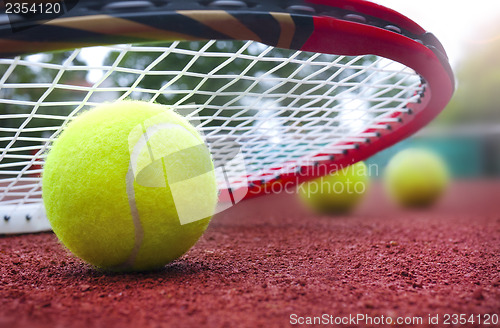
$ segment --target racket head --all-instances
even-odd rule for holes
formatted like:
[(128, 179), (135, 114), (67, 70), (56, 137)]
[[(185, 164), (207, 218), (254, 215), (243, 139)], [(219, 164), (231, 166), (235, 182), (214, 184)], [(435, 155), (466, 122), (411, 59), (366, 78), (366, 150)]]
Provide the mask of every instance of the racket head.
[[(156, 51), (154, 42), (176, 40), (196, 41), (201, 40), (251, 40), (281, 49), (291, 49), (289, 56), (300, 53), (348, 56), (374, 55), (399, 63), (412, 70), (419, 79), (419, 85), (413, 88), (413, 94), (405, 94), (406, 100), (399, 103), (397, 110), (386, 112), (375, 122), (353, 136), (334, 138), (330, 145), (324, 144), (302, 156), (291, 157), (248, 172), (248, 167), (242, 169), (239, 177), (233, 176), (231, 181), (221, 181), (221, 200), (232, 202), (280, 190), (282, 186), (291, 186), (332, 172), (342, 167), (367, 158), (416, 132), (434, 118), (445, 106), (453, 94), (454, 80), (444, 49), (437, 39), (414, 22), (394, 11), (374, 3), (359, 0), (311, 1), (299, 1), (292, 4), (280, 1), (220, 1), (204, 2), (177, 0), (162, 4), (145, 1), (122, 2), (116, 1), (74, 1), (65, 13), (41, 21), (39, 17), (10, 14), (0, 27), (0, 54), (2, 67), (6, 69), (0, 87), (8, 85), (9, 70), (24, 60), (19, 55), (103, 45), (117, 45), (110, 48), (119, 53), (128, 47), (119, 44), (142, 44)], [(238, 156), (244, 162), (247, 148), (241, 138), (235, 141), (225, 134), (223, 138), (212, 138), (212, 131), (202, 129), (206, 118), (195, 110), (187, 114), (192, 122), (202, 119), (198, 125), (213, 149), (229, 149), (224, 156), (215, 157), (222, 167)], [(72, 104), (73, 108), (68, 118), (62, 120), (60, 129), (47, 139), (44, 146), (37, 148), (37, 152), (14, 179), (19, 181), (24, 173), (39, 164), (53, 139), (67, 122), (84, 107)], [(36, 199), (39, 180), (35, 171), (29, 192)], [(176, 110), (182, 111), (193, 107), (187, 98), (184, 103), (176, 103)], [(4, 195), (15, 187), (17, 182), (5, 180)], [(239, 49), (253, 47), (243, 42)], [(175, 52), (177, 46), (162, 46)], [(265, 58), (255, 54), (252, 60)], [(73, 52), (69, 56), (75, 59), (78, 55)], [(309, 60), (299, 59), (301, 65)], [(243, 49), (240, 54), (248, 55)], [(201, 42), (201, 48), (208, 44)]]

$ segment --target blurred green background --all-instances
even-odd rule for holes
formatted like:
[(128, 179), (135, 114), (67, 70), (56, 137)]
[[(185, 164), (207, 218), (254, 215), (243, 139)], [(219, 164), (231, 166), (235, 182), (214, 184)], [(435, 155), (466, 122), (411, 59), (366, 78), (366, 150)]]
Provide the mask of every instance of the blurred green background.
[(449, 166), (453, 177), (460, 178), (487, 177), (500, 177), (500, 32), (500, 28), (490, 31), (489, 35), (482, 35), (481, 40), (471, 45), (467, 53), (454, 69), (456, 80), (456, 91), (450, 103), (438, 117), (428, 126), (411, 138), (405, 140), (386, 150), (381, 152), (369, 159), (368, 163), (379, 165), (379, 173), (381, 173), (387, 162), (394, 154), (403, 149), (410, 147), (423, 147), (433, 150), (441, 155)]

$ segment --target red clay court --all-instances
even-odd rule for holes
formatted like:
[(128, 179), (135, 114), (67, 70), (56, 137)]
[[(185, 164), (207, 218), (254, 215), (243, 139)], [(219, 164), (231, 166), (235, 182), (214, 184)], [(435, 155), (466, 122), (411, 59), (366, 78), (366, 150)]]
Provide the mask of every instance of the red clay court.
[[(488, 317), (491, 323), (500, 313), (500, 206), (498, 200), (500, 182), (457, 181), (438, 207), (430, 211), (395, 211), (375, 185), (361, 208), (353, 216), (335, 218), (314, 216), (298, 207), (293, 195), (281, 194), (245, 201), (214, 218), (207, 232), (193, 249), (160, 272), (140, 274), (108, 274), (95, 269), (77, 259), (64, 250), (53, 233), (1, 237), (0, 327), (287, 327), (307, 318), (325, 314), (340, 318), (362, 314), (376, 320), (382, 316), (410, 320), (420, 317), (424, 322), (401, 326), (436, 327), (496, 327), (485, 323)], [(453, 315), (461, 315), (476, 322), (462, 325), (453, 323)], [(361, 321), (356, 324), (348, 323), (343, 326), (389, 326)], [(429, 316), (439, 316), (440, 324), (434, 325), (428, 322)]]
[[(500, 99), (499, 30), (493, 2), (353, 0), (163, 0), (139, 1), (107, 0), (77, 0), (28, 3), (3, 1), (0, 21), (0, 328), (308, 327), (500, 327)], [(58, 234), (58, 220), (84, 248), (94, 248), (90, 254), (110, 259), (115, 248), (134, 245), (113, 267), (139, 268), (138, 253), (169, 255), (189, 241), (197, 230), (182, 225), (212, 216), (218, 196), (227, 204), (237, 202), (239, 196), (295, 185), (365, 160), (378, 168), (365, 201), (350, 215), (335, 217), (315, 215), (301, 206), (294, 194), (285, 192), (246, 200), (217, 215), (197, 244), (179, 259), (154, 272), (126, 274), (99, 270), (72, 255), (49, 230), (46, 212)], [(416, 211), (397, 209), (381, 187), (382, 170), (397, 151), (413, 147), (431, 148), (448, 164), (453, 182), (442, 201), (431, 209)], [(445, 172), (432, 176), (432, 165), (413, 160), (425, 173), (417, 175), (405, 170), (398, 181), (427, 181), (444, 186)], [(409, 194), (431, 195), (433, 188), (409, 187)], [(156, 235), (173, 221), (167, 236)], [(114, 111), (99, 111), (108, 104)], [(93, 109), (97, 116), (84, 116)]]

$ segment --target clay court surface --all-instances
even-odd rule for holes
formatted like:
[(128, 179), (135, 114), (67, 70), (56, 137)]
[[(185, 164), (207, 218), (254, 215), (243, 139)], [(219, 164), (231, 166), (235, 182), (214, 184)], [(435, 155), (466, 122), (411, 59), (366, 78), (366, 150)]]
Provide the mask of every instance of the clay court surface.
[[(333, 218), (312, 215), (297, 205), (293, 195), (281, 194), (246, 201), (214, 218), (209, 229), (196, 246), (183, 257), (159, 272), (140, 274), (108, 274), (95, 269), (75, 258), (65, 251), (52, 233), (0, 237), (0, 327), (291, 327), (291, 315), (298, 317), (329, 315), (340, 317), (362, 314), (374, 317), (422, 317), (424, 321), (419, 327), (495, 327), (474, 322), (464, 325), (442, 324), (446, 315), (463, 314), (471, 315), (500, 314), (500, 182), (463, 181), (455, 184), (440, 204), (431, 211), (400, 211), (389, 205), (376, 184), (361, 208), (353, 216)], [(428, 315), (439, 315), (440, 325), (432, 325), (427, 322)], [(383, 325), (359, 323), (356, 325), (378, 327)]]

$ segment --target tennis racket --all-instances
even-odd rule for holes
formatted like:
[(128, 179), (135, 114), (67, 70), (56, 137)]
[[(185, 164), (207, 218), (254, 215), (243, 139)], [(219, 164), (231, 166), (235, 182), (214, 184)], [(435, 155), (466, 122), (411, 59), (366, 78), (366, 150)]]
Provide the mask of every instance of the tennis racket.
[(216, 0), (212, 1), (172, 0), (139, 1), (82, 0), (34, 2), (24, 6), (18, 1), (4, 1), (0, 15), (0, 233), (25, 233), (51, 229), (46, 219), (41, 196), (41, 175), (45, 157), (53, 141), (76, 115), (101, 103), (127, 99), (136, 99), (168, 105), (188, 119), (204, 137), (216, 165), (221, 201), (229, 206), (243, 199), (283, 190), (364, 159), (411, 135), (427, 124), (446, 106), (454, 91), (454, 78), (444, 49), (436, 37), (399, 13), (369, 1), (355, 0)]

